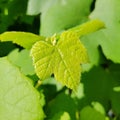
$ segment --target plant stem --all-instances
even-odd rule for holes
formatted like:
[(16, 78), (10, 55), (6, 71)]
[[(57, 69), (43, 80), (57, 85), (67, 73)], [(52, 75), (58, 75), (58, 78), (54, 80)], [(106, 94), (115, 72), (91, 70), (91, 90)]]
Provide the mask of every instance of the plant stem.
[(96, 31), (100, 29), (105, 28), (105, 24), (101, 21), (97, 19), (93, 20), (92, 20), (82, 24), (82, 25), (77, 26), (70, 29), (67, 31), (72, 31), (76, 33), (78, 33), (76, 34), (80, 37), (85, 35)]
[(35, 87), (37, 90), (42, 83), (42, 81), (38, 80), (36, 85), (35, 86)]

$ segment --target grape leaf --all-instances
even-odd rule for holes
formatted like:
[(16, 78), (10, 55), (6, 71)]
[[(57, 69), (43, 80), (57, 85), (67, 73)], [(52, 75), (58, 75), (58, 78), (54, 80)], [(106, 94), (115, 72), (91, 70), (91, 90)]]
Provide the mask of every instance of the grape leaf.
[(32, 33), (22, 32), (6, 32), (1, 34), (0, 35), (0, 41), (4, 42), (7, 41), (12, 41), (12, 42), (17, 44), (25, 48), (30, 49), (34, 43), (40, 40), (44, 40), (44, 37), (36, 35)]
[[(87, 19), (90, 12), (90, 6), (92, 2), (92, 0), (73, 0), (41, 0), (37, 0), (35, 1), (33, 0), (29, 0), (28, 5), (28, 9), (27, 11), (29, 15), (34, 14), (41, 12), (42, 13), (40, 17), (41, 19), (41, 27), (40, 34), (46, 36), (50, 36), (54, 34), (55, 33), (57, 33), (72, 27), (80, 23), (81, 23)], [(38, 7), (34, 6), (34, 4), (38, 4), (37, 5), (37, 6)], [(32, 5), (33, 2), (35, 3), (33, 4)]]
[[(54, 99), (49, 102), (47, 107), (46, 110), (46, 115), (48, 116), (47, 119), (50, 120), (53, 118), (55, 119), (54, 117), (56, 117), (56, 119), (56, 120), (60, 120), (58, 119), (57, 118), (58, 117), (61, 115), (62, 115), (61, 118), (63, 117), (65, 120), (70, 120), (68, 119), (72, 120), (76, 120), (76, 105), (74, 100), (68, 95), (63, 92), (59, 94), (54, 98)], [(65, 114), (65, 112), (67, 113), (69, 114)], [(66, 115), (66, 119), (64, 118)], [(64, 115), (63, 113), (64, 111)]]
[[(68, 31), (64, 32), (63, 32), (60, 37), (58, 42), (57, 43), (57, 38), (56, 36), (50, 37), (52, 38), (49, 41), (47, 38), (46, 41), (40, 41), (34, 44), (31, 51), (31, 56), (32, 56), (35, 68), (37, 74), (42, 80), (48, 77), (52, 74), (54, 74), (56, 79), (68, 87), (75, 90), (77, 87), (79, 83), (80, 79), (81, 69), (80, 64), (81, 64), (88, 61), (88, 58), (86, 50), (83, 45), (80, 41), (79, 38), (76, 33)], [(51, 44), (50, 41), (51, 40)]]
[(44, 115), (42, 108), (40, 104), (40, 98), (39, 94), (34, 88), (31, 83), (30, 79), (29, 79), (22, 74), (17, 67), (13, 66), (8, 60), (6, 57), (4, 58), (0, 58), (0, 120), (39, 120), (43, 120), (45, 116)]
[(110, 72), (110, 75), (112, 75), (114, 79), (115, 82), (115, 80), (119, 83), (115, 85), (114, 86), (113, 88), (110, 96), (112, 109), (113, 110), (115, 114), (119, 116), (120, 114), (120, 101), (119, 103), (120, 95), (120, 80), (119, 82), (120, 74), (120, 64), (111, 64), (109, 68)]
[(52, 120), (71, 120), (70, 116), (68, 112), (61, 112), (63, 111), (57, 113), (53, 116), (54, 117), (50, 119)]
[[(95, 8), (91, 15), (90, 16), (91, 19), (97, 19), (95, 18), (102, 20), (105, 24), (107, 29), (99, 31), (95, 33), (89, 37), (89, 35), (87, 36), (88, 38), (88, 40), (82, 42), (86, 42), (86, 46), (87, 44), (87, 42), (90, 41), (93, 45), (96, 40), (97, 42), (97, 43), (93, 50), (91, 49), (92, 47), (87, 50), (89, 51), (92, 55), (94, 51), (98, 51), (97, 50), (98, 45), (101, 45), (103, 51), (106, 57), (111, 60), (115, 62), (116, 63), (120, 63), (120, 54), (119, 50), (120, 44), (120, 40), (119, 42), (120, 36), (119, 32), (120, 30), (120, 21), (119, 23), (120, 18), (120, 14), (118, 14), (120, 11), (120, 6), (119, 8), (120, 1), (118, 0), (97, 0), (96, 3)], [(94, 55), (94, 60), (98, 60), (99, 58), (99, 56), (98, 55)], [(98, 52), (94, 53), (97, 54), (97, 53)], [(95, 58), (96, 56), (97, 58), (97, 59)], [(87, 48), (87, 46), (85, 47)], [(104, 12), (101, 12), (102, 11)]]
[(47, 8), (48, 10), (48, 7), (52, 5), (55, 1), (53, 0), (29, 0), (28, 3), (27, 14), (30, 15), (36, 15), (40, 13), (40, 12), (44, 12)]
[(104, 115), (105, 115), (105, 110), (103, 106), (101, 106), (103, 105), (98, 102), (94, 102), (94, 101), (91, 103), (94, 109)]
[(104, 39), (102, 35), (101, 35), (99, 31), (92, 33), (82, 37), (81, 40), (82, 42), (85, 46), (88, 52), (89, 60), (90, 62), (87, 67), (88, 67), (87, 70), (90, 70), (88, 69), (94, 66), (94, 65), (98, 65), (100, 62), (104, 61), (103, 57), (100, 53), (99, 44), (100, 46), (99, 42), (99, 38), (100, 40), (103, 39)]
[(85, 106), (87, 107), (84, 107), (80, 113), (80, 120), (105, 120), (105, 116), (94, 109), (89, 106)]
[(18, 49), (15, 49), (15, 50), (11, 52), (8, 56), (8, 59), (15, 65), (20, 68), (22, 72), (26, 75), (31, 75), (35, 74), (34, 68), (32, 63), (32, 59), (29, 54), (30, 54), (30, 51), (26, 49), (22, 50), (21, 49), (20, 53)]
[[(77, 33), (77, 35), (81, 37), (81, 40), (84, 44), (88, 50), (88, 54), (90, 59), (88, 60), (90, 60), (90, 64), (85, 65), (87, 66), (86, 70), (87, 70), (92, 67), (93, 64), (96, 64), (94, 65), (98, 64), (99, 59), (100, 59), (99, 55), (99, 51), (97, 50), (98, 51), (94, 50), (95, 49), (96, 49), (96, 45), (98, 48), (98, 40), (97, 42), (96, 37), (100, 37), (98, 35), (94, 37), (94, 31), (96, 35), (97, 32), (95, 31), (102, 29), (100, 28), (105, 28), (105, 25), (101, 20), (97, 19), (93, 19), (95, 20), (91, 20), (82, 24), (72, 28), (67, 31), (73, 31)], [(93, 53), (93, 49), (94, 51), (94, 55)]]

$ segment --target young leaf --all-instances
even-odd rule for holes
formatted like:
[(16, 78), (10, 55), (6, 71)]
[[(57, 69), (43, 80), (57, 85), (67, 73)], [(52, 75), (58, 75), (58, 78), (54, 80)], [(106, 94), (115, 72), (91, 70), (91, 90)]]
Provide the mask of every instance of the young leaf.
[(73, 32), (63, 32), (60, 37), (60, 40), (59, 40), (57, 45), (56, 46), (55, 55), (56, 59), (54, 70), (56, 79), (64, 84), (68, 87), (75, 90), (77, 87), (80, 81), (81, 69), (80, 63), (81, 64), (85, 62), (88, 62), (88, 58), (86, 49), (84, 47), (80, 41), (78, 36)]
[(36, 72), (38, 76), (42, 79), (44, 79), (48, 77), (53, 73), (54, 61), (55, 57), (54, 59), (54, 52), (55, 50), (54, 45), (53, 47), (50, 43), (49, 45), (46, 41), (38, 41), (38, 42), (34, 44), (31, 50), (31, 56), (32, 56), (35, 67)]
[(56, 37), (51, 37), (51, 43), (50, 45), (50, 41), (40, 41), (34, 44), (31, 51), (31, 55), (33, 58), (33, 60), (35, 67), (36, 72), (38, 76), (42, 79), (44, 79), (48, 77), (53, 73), (58, 81), (62, 83), (68, 87), (75, 90), (77, 87), (79, 83), (80, 79), (81, 69), (80, 64), (81, 64), (88, 61), (87, 53), (86, 50), (80, 41), (79, 38), (76, 33), (68, 31), (62, 33), (58, 42)]
[(14, 66), (9, 62), (7, 58), (0, 58), (0, 120), (43, 120), (45, 116), (44, 115), (42, 108), (40, 104), (40, 98), (39, 93), (35, 90), (30, 81), (30, 79), (29, 79), (22, 74), (18, 68)]
[(36, 35), (32, 33), (22, 32), (7, 32), (0, 34), (0, 41), (4, 42), (7, 41), (12, 41), (12, 42), (17, 44), (27, 49), (30, 49), (34, 43), (40, 40), (44, 40), (45, 38), (41, 36)]

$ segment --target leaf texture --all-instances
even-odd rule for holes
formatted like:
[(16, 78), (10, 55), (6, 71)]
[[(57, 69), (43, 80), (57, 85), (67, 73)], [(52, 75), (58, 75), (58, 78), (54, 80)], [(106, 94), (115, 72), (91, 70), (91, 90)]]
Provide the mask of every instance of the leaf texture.
[(40, 103), (40, 95), (35, 89), (31, 83), (30, 79), (23, 75), (18, 68), (11, 64), (7, 58), (0, 58), (0, 120), (43, 120), (45, 116), (41, 106)]
[[(51, 43), (46, 41), (40, 41), (35, 44), (32, 48), (31, 53), (32, 58), (33, 56), (33, 60), (35, 67), (36, 72), (38, 76), (42, 79), (44, 79), (48, 77), (53, 73), (56, 79), (57, 80), (68, 87), (75, 90), (77, 87), (80, 81), (81, 68), (80, 65), (81, 64), (88, 61), (87, 53), (85, 48), (80, 41), (79, 38), (76, 33), (68, 31), (66, 31), (62, 33), (58, 42), (57, 43), (57, 38), (54, 37), (51, 37)], [(54, 38), (54, 40), (52, 39)]]
[(4, 42), (8, 41), (12, 41), (12, 42), (17, 44), (23, 47), (23, 48), (30, 49), (34, 43), (40, 40), (44, 40), (44, 37), (36, 35), (32, 33), (22, 32), (7, 32), (0, 34), (0, 41)]
[(34, 62), (36, 72), (38, 76), (42, 79), (44, 79), (48, 77), (53, 73), (54, 59), (54, 48), (51, 44), (47, 44), (49, 43), (42, 41), (40, 41), (36, 43), (35, 44), (32, 49), (31, 52), (32, 57)]

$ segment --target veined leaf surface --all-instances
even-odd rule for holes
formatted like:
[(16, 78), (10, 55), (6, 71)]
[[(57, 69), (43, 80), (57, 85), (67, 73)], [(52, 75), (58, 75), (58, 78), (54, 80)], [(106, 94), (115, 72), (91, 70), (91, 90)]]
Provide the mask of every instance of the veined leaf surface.
[(38, 76), (42, 79), (44, 79), (48, 77), (52, 74), (54, 74), (55, 78), (60, 82), (70, 88), (75, 90), (77, 87), (80, 80), (81, 69), (80, 64), (87, 62), (88, 59), (86, 50), (80, 41), (79, 38), (76, 33), (68, 31), (62, 33), (58, 42), (56, 37), (51, 37), (50, 41), (40, 41), (36, 43), (35, 44), (32, 49), (31, 51), (31, 55), (33, 58), (33, 60), (35, 67), (36, 72)]
[(42, 108), (40, 104), (40, 96), (39, 94), (32, 85), (29, 79), (22, 74), (19, 69), (11, 64), (7, 58), (0, 58), (0, 120), (43, 120), (45, 116), (43, 112)]
[(4, 42), (9, 41), (10, 41), (19, 45), (25, 48), (30, 49), (34, 43), (40, 40), (44, 40), (44, 37), (36, 35), (32, 33), (24, 32), (7, 32), (0, 34), (0, 41)]

